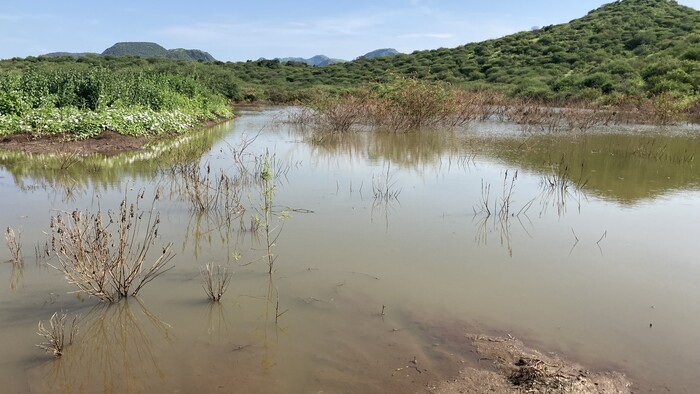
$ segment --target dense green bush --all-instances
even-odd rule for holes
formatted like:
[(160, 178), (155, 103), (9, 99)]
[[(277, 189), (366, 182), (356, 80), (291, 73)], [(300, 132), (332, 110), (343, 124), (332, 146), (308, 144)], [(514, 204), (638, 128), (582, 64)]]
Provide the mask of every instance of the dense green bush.
[(101, 65), (82, 67), (41, 67), (33, 65), (24, 70), (0, 74), (0, 134), (23, 132), (35, 134), (64, 134), (72, 138), (87, 138), (98, 134), (105, 130), (111, 130), (130, 135), (154, 135), (169, 132), (179, 132), (191, 127), (203, 120), (219, 117), (231, 117), (231, 112), (227, 99), (192, 78), (181, 75), (139, 71), (122, 71), (117, 73)]

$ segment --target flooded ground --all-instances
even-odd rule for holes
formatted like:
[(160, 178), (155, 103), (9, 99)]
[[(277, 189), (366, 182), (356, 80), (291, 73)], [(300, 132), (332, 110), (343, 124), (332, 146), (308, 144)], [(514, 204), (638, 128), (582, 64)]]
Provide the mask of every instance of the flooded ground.
[[(591, 369), (624, 372), (634, 384), (634, 392), (700, 392), (700, 271), (698, 236), (700, 217), (700, 137), (690, 129), (623, 129), (577, 134), (523, 134), (511, 125), (479, 123), (462, 130), (406, 134), (361, 134), (321, 137), (282, 123), (286, 110), (249, 110), (236, 120), (174, 142), (161, 141), (146, 151), (103, 156), (0, 154), (0, 224), (20, 230), (24, 264), (0, 263), (0, 376), (6, 392), (214, 392), (422, 392), (459, 374), (470, 350), (455, 341), (442, 341), (445, 332), (510, 335), (543, 352), (554, 352)], [(51, 217), (63, 211), (117, 209), (121, 199), (143, 189), (152, 197), (158, 187), (164, 193), (156, 208), (161, 214), (160, 243), (174, 243), (173, 268), (146, 286), (137, 298), (111, 305), (77, 294), (42, 255)], [(251, 231), (251, 217), (260, 216), (262, 190), (255, 178), (241, 183), (242, 216), (194, 210), (185, 190), (184, 164), (198, 162), (202, 173), (236, 175), (243, 165), (254, 173), (266, 151), (275, 177), (273, 224), (274, 273), (268, 276), (267, 245), (260, 229)], [(59, 361), (37, 349), (37, 323), (58, 311), (81, 315), (78, 338)], [(209, 304), (200, 283), (199, 269), (208, 262), (230, 266), (236, 274), (220, 304)], [(0, 257), (10, 259), (7, 247)]]

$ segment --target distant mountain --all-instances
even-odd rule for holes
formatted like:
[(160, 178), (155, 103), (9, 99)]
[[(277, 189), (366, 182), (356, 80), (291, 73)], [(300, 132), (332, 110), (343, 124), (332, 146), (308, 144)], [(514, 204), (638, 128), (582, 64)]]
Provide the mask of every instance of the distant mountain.
[(195, 49), (186, 49), (180, 48), (168, 50), (158, 44), (150, 42), (119, 42), (104, 51), (101, 55), (124, 56), (153, 57), (160, 58), (167, 58), (179, 60), (189, 60), (216, 61), (209, 53)]
[(385, 48), (383, 49), (378, 49), (365, 54), (360, 58), (371, 59), (371, 58), (384, 57), (395, 56), (401, 54), (396, 49), (390, 48)]
[[(308, 65), (321, 67), (333, 64), (346, 63), (348, 60), (333, 58), (323, 55), (317, 55), (310, 58), (295, 57), (277, 58), (273, 59), (285, 63), (293, 62), (296, 63), (303, 63)], [(398, 51), (392, 48), (387, 48), (383, 49), (377, 49), (357, 58), (360, 59), (368, 59), (382, 57), (394, 56), (400, 54)], [(262, 58), (258, 60), (265, 60)]]
[(320, 67), (325, 66), (332, 64), (343, 63), (347, 60), (330, 58), (324, 55), (317, 55), (307, 59), (299, 57), (278, 58), (274, 59), (284, 63), (293, 62), (300, 63), (304, 63), (311, 66), (316, 66)]
[(168, 50), (158, 44), (150, 42), (119, 42), (102, 52), (102, 55), (123, 56), (155, 57), (162, 58), (168, 58)]
[(77, 53), (65, 52), (51, 52), (53, 53), (48, 53), (42, 56), (53, 57), (70, 57), (77, 58), (82, 57), (88, 55), (98, 55), (98, 54), (90, 52)]
[(210, 62), (217, 61), (214, 57), (207, 52), (196, 49), (188, 49), (178, 48), (169, 50), (156, 43), (148, 42), (119, 42), (108, 48), (100, 54), (87, 52), (88, 53), (54, 52), (43, 55), (49, 57), (68, 57), (79, 58), (87, 55), (108, 56), (133, 56), (149, 58), (167, 58), (177, 60), (203, 61)]
[(189, 49), (177, 48), (168, 50), (168, 58), (179, 60), (194, 60), (196, 61), (201, 60), (209, 62), (213, 62), (217, 60), (211, 55), (207, 52), (201, 50), (195, 49)]

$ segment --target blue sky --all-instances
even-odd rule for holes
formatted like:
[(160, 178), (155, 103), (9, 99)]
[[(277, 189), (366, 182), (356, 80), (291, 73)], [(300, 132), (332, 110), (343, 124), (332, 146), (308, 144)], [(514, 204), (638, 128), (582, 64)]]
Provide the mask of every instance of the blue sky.
[[(100, 52), (118, 41), (152, 41), (169, 48), (183, 47), (206, 50), (219, 60), (228, 61), (295, 56), (310, 57), (317, 54), (346, 59), (351, 59), (377, 48), (393, 47), (402, 52), (409, 53), (415, 50), (453, 47), (470, 42), (493, 38), (539, 26), (568, 22), (608, 2), (604, 0), (546, 1), (499, 0), (483, 1), (439, 0), (354, 0), (268, 1), (262, 0), (232, 1), (174, 1), (124, 0), (112, 1), (0, 0), (0, 58), (33, 56), (56, 51), (85, 52)], [(681, 4), (700, 9), (700, 0), (679, 0)]]

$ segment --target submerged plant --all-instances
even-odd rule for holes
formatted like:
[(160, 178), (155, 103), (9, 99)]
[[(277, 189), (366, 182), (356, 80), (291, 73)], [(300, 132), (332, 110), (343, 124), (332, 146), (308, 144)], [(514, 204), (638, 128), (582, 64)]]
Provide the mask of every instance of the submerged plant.
[[(114, 217), (113, 212), (108, 212), (109, 220), (105, 225), (101, 212), (94, 213), (75, 211), (69, 214), (60, 214), (52, 218), (51, 223), (52, 236), (51, 241), (52, 249), (58, 258), (58, 264), (55, 268), (62, 272), (70, 283), (76, 286), (79, 291), (98, 298), (104, 301), (113, 302), (125, 297), (134, 296), (148, 283), (167, 270), (166, 266), (173, 256), (170, 243), (164, 246), (155, 260), (150, 266), (145, 265), (150, 249), (158, 235), (160, 220), (159, 214), (154, 212), (154, 206), (159, 197), (157, 191), (149, 211), (142, 211), (139, 204), (144, 197), (144, 190), (138, 193), (135, 203), (129, 203), (126, 196), (121, 202), (118, 214)], [(111, 226), (116, 226), (116, 231), (111, 231)]]
[[(69, 327), (66, 327), (68, 319), (67, 314), (55, 312), (49, 320), (49, 327), (47, 328), (43, 323), (43, 321), (39, 321), (37, 334), (43, 337), (46, 341), (36, 345), (39, 348), (53, 354), (55, 357), (59, 357), (63, 354), (65, 347), (72, 344), (78, 330), (78, 316), (74, 316), (71, 321)], [(69, 328), (67, 344), (66, 341), (66, 328)]]
[(396, 187), (396, 182), (393, 178), (390, 172), (390, 165), (388, 165), (386, 171), (381, 179), (375, 179), (373, 176), (372, 185), (373, 195), (376, 202), (380, 201), (386, 203), (392, 200), (398, 200), (398, 198), (401, 193), (402, 189)]
[(216, 302), (220, 301), (223, 295), (228, 288), (232, 277), (232, 272), (228, 271), (228, 267), (217, 265), (215, 268), (213, 263), (210, 262), (200, 269), (200, 272), (202, 280), (202, 285), (205, 292), (210, 300)]

